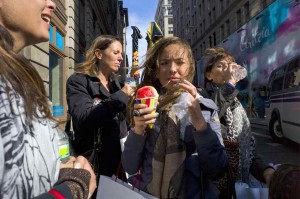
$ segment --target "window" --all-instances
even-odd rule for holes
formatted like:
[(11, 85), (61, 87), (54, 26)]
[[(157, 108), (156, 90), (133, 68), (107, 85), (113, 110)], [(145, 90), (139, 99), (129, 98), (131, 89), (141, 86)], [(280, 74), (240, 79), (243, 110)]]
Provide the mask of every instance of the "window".
[(65, 47), (65, 37), (63, 33), (61, 31), (57, 30), (57, 26), (50, 25), (50, 38), (49, 63), (49, 98), (52, 103), (52, 113), (54, 117), (61, 116), (65, 115), (64, 114), (64, 110), (63, 101), (64, 97), (63, 90), (63, 76), (64, 72), (63, 72), (65, 52), (64, 53)]
[(245, 20), (243, 21), (247, 22), (250, 18), (249, 1), (248, 3), (247, 1), (244, 5), (244, 14)]
[(169, 7), (167, 8), (168, 12), (167, 14), (170, 15), (174, 14), (172, 12), (172, 7)]
[(283, 82), (284, 78), (284, 69), (283, 67), (279, 69), (278, 69), (275, 74), (275, 77), (273, 81), (271, 90), (273, 91), (277, 91), (282, 89), (284, 81)]
[(79, 31), (81, 35), (84, 35), (85, 29), (85, 5), (83, 0), (80, 0), (79, 3), (79, 13), (81, 13), (81, 16), (79, 18)]
[(213, 17), (213, 21), (217, 20), (216, 19), (216, 11), (215, 7), (213, 7), (212, 12)]
[(222, 41), (225, 37), (224, 25), (221, 25), (220, 29), (221, 35), (221, 36)]
[(58, 47), (62, 52), (64, 49), (64, 38), (62, 34), (58, 31), (56, 31), (56, 47)]
[(224, 11), (224, 7), (223, 0), (220, 0), (220, 11), (223, 12)]
[(292, 61), (288, 64), (287, 73), (285, 79), (285, 83), (284, 88), (300, 87), (300, 64), (298, 63), (300, 60), (300, 58)]
[(173, 18), (168, 18), (168, 22), (169, 24), (173, 24)]
[(271, 89), (273, 90), (271, 91), (277, 91), (282, 89), (283, 83), (283, 79), (284, 77), (283, 76), (275, 79), (274, 78), (273, 84)]
[(228, 36), (230, 33), (230, 22), (228, 18), (226, 21), (226, 35)]
[(173, 27), (169, 27), (168, 30), (168, 34), (173, 34)]
[(172, 4), (172, 0), (168, 0), (168, 4)]
[(238, 28), (242, 25), (242, 21), (241, 10), (239, 9), (236, 13), (237, 24), (237, 28)]
[(63, 66), (63, 58), (51, 50), (50, 49), (49, 58), (49, 76), (50, 74), (49, 83), (49, 97), (52, 103), (53, 115), (54, 116), (63, 116), (63, 92), (62, 94), (63, 88), (62, 89), (63, 84), (62, 80), (63, 70), (62, 72)]
[(213, 45), (216, 46), (217, 45), (216, 38), (216, 32), (214, 32), (213, 35)]

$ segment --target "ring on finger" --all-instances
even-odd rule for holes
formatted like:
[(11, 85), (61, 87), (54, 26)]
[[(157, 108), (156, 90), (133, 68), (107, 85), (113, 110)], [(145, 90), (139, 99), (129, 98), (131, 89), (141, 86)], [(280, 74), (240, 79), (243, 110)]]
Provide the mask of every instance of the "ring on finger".
[(139, 111), (138, 110), (134, 110), (133, 113), (134, 116), (136, 117), (140, 117), (141, 115)]

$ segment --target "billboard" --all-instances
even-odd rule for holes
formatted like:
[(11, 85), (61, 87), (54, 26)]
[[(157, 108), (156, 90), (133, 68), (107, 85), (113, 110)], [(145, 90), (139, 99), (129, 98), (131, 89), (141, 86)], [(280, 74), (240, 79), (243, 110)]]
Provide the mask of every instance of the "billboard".
[[(251, 112), (253, 108), (261, 110), (255, 115), (248, 115), (251, 117), (263, 117), (264, 105), (265, 98), (260, 92), (263, 87), (267, 85), (270, 74), (273, 70), (289, 61), (293, 58), (300, 55), (300, 2), (296, 0), (277, 0), (257, 15), (224, 40), (218, 45), (224, 48), (236, 58), (236, 62), (246, 67), (248, 74), (247, 78), (239, 82), (237, 86), (240, 92), (240, 100), (246, 109)], [(197, 74), (199, 83), (203, 83), (203, 65), (200, 59), (197, 63)]]

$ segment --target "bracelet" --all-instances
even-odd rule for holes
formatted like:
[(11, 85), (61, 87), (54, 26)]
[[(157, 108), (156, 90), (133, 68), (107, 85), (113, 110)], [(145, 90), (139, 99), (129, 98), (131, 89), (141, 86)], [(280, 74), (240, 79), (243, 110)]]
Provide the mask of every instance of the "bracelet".
[(234, 88), (235, 88), (235, 85), (231, 84), (230, 82), (226, 82), (226, 84)]
[(280, 165), (281, 167), (281, 164), (277, 164), (269, 163), (267, 167), (268, 168), (272, 168), (270, 169), (276, 170)]

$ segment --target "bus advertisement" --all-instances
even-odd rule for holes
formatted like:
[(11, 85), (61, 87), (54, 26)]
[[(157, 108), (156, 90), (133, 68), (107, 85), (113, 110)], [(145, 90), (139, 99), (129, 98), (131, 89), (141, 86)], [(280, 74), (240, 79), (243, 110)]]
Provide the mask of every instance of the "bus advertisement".
[[(218, 45), (224, 48), (234, 56), (236, 62), (246, 67), (248, 74), (246, 78), (237, 84), (237, 88), (240, 92), (240, 100), (247, 111), (248, 116), (251, 118), (255, 117), (264, 118), (266, 115), (270, 126), (272, 115), (272, 110), (267, 110), (270, 106), (270, 95), (269, 80), (272, 71), (289, 63), (293, 60), (300, 56), (300, 0), (277, 0), (271, 4), (232, 34), (229, 36)], [(290, 113), (295, 117), (300, 118), (300, 99), (300, 95), (296, 96), (294, 94), (293, 98), (294, 104), (290, 106)], [(197, 79), (201, 81), (197, 83), (203, 83), (203, 60), (197, 61)], [(281, 129), (282, 119), (289, 118), (282, 114), (278, 120), (278, 125), (270, 127), (274, 130), (278, 130), (281, 134), (286, 132)], [(300, 144), (300, 119), (297, 121), (287, 121), (292, 125), (297, 126), (299, 133), (297, 137), (292, 139)], [(266, 107), (266, 100), (269, 107)], [(294, 67), (298, 68), (297, 63)], [(283, 78), (281, 84), (283, 87)], [(295, 71), (295, 76), (298, 76)], [(285, 94), (281, 93), (282, 97)], [(297, 77), (292, 78), (297, 79)], [(292, 62), (296, 63), (297, 61)]]

